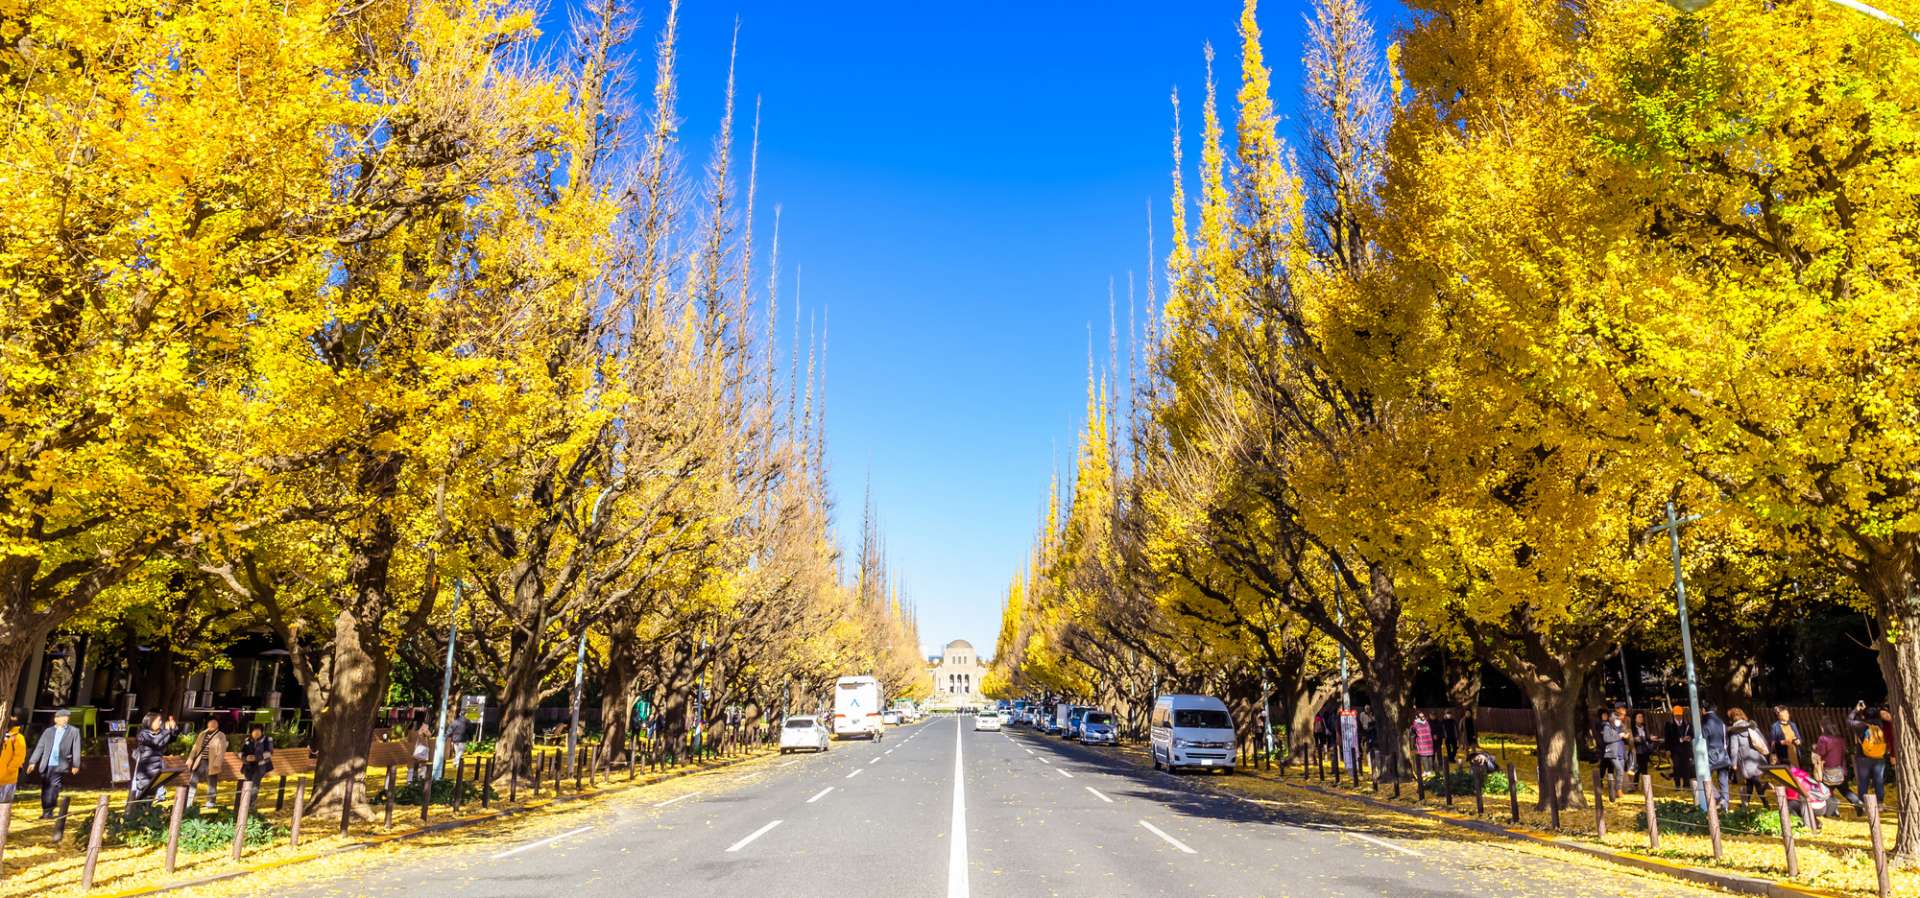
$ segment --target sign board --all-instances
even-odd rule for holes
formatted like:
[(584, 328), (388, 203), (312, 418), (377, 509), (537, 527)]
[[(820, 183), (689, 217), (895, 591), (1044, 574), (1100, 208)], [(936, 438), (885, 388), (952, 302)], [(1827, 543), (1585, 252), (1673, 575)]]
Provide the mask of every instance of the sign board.
[(127, 722), (123, 720), (107, 720), (107, 730), (111, 734), (124, 734), (127, 730)]
[(107, 739), (107, 750), (109, 762), (111, 782), (116, 784), (130, 782), (131, 776), (131, 766), (127, 741), (124, 737), (112, 736)]
[(465, 695), (460, 697), (458, 715), (476, 723), (483, 721), (487, 699), (486, 695)]

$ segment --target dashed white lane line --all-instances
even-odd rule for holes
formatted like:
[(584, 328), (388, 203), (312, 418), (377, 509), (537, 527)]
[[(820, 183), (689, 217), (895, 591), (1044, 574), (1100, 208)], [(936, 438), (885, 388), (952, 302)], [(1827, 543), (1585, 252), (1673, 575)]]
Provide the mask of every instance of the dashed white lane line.
[(1063, 768), (1053, 768), (1059, 773), (1068, 778), (1073, 778), (1073, 774), (1072, 774)]
[(552, 843), (591, 830), (593, 826), (584, 826), (563, 833), (490, 855), (492, 859), (497, 860)]
[(858, 775), (864, 771), (864, 768), (856, 768), (848, 774), (846, 778), (850, 779)]
[(1047, 764), (1051, 764), (1051, 759), (1042, 757), (1044, 758), (1040, 758), (1041, 762)]
[(655, 805), (656, 808), (663, 808), (685, 800), (691, 799), (703, 793), (699, 791), (695, 791), (660, 802)]
[(1342, 834), (1395, 851), (1414, 856), (1418, 856), (1420, 852), (1360, 833), (1348, 831)]
[(868, 762), (868, 766), (877, 763), (882, 758), (878, 757), (875, 757)]
[(1023, 749), (1030, 755), (1035, 754), (1034, 750), (1030, 748)]
[(1104, 802), (1109, 803), (1113, 803), (1113, 799), (1105, 795), (1090, 785), (1085, 787), (1089, 792)]
[(884, 755), (889, 755), (893, 753), (894, 749), (888, 749), (882, 753)]
[(951, 832), (948, 886), (948, 898), (970, 898), (964, 796), (964, 772), (962, 750), (962, 732), (956, 717), (954, 780), (950, 828)]
[(784, 768), (792, 766), (800, 762), (797, 760), (791, 760), (780, 764), (779, 763), (778, 768)]
[(1195, 854), (1196, 851), (1143, 819), (1139, 819), (1138, 824), (1182, 852), (1188, 854)]
[(834, 791), (835, 787), (829, 786), (807, 799), (806, 803), (812, 803), (816, 802), (831, 792)]
[(752, 833), (728, 847), (725, 851), (730, 853), (738, 851), (762, 836), (782, 823), (782, 820), (776, 819), (766, 824)]

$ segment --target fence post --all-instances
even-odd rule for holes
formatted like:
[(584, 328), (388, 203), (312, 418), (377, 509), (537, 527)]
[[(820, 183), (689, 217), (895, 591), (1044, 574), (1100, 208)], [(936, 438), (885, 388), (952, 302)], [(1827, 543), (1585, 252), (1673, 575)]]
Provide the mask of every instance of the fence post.
[(300, 841), (301, 827), (305, 811), (306, 783), (296, 780), (295, 785), (291, 824), (290, 825), (290, 847), (298, 847)]
[(1715, 862), (1721, 861), (1723, 851), (1718, 810), (1718, 799), (1714, 786), (1714, 773), (1710, 769), (1701, 780), (1703, 785), (1710, 838)]
[(11, 816), (13, 809), (12, 800), (0, 802), (0, 879), (4, 879), (4, 853), (11, 826)]
[(530, 760), (530, 765), (532, 776), (532, 788), (534, 797), (538, 799), (542, 773), (543, 758), (537, 753)]
[(1509, 761), (1507, 768), (1508, 789), (1510, 809), (1510, 821), (1517, 825), (1521, 820), (1519, 807), (1517, 770), (1514, 764)]
[(253, 802), (256, 797), (257, 784), (250, 780), (243, 780), (238, 784), (239, 788), (236, 800), (236, 814), (231, 854), (232, 860), (237, 861), (242, 858), (244, 851), (247, 825)]
[(165, 857), (165, 871), (170, 874), (175, 871), (179, 835), (184, 810), (187, 800), (188, 786), (182, 785), (175, 788), (175, 798), (170, 814), (166, 840)]
[(358, 777), (350, 776), (343, 781), (343, 798), (340, 825), (340, 834), (343, 838), (349, 835), (352, 815), (352, 801), (354, 790)]
[(1436, 754), (1436, 764), (1439, 768), (1441, 789), (1445, 804), (1450, 808), (1453, 803), (1453, 796), (1450, 781), (1453, 767), (1452, 762), (1440, 763)]
[(485, 760), (484, 769), (484, 778), (480, 778), (480, 794), (483, 810), (490, 808), (490, 785), (493, 780), (494, 765), (492, 756), (488, 756)]
[(1604, 763), (1595, 767), (1595, 799), (1594, 804), (1596, 819), (1596, 830), (1597, 838), (1604, 840), (1606, 833), (1605, 808), (1608, 775), (1606, 771), (1606, 766)]
[(1485, 812), (1484, 805), (1484, 774), (1477, 765), (1470, 765), (1476, 810), (1476, 816), (1483, 816)]
[(518, 778), (517, 773), (510, 765), (509, 770), (509, 804), (517, 803), (517, 784)]
[(90, 889), (93, 883), (98, 857), (101, 849), (108, 812), (109, 797), (105, 793), (98, 798), (90, 829), (81, 883), (83, 889)]
[(422, 785), (420, 811), (420, 819), (424, 823), (429, 820), (430, 809), (432, 801), (434, 781), (430, 767), (423, 775), (419, 777), (419, 781)]
[(1424, 778), (1425, 774), (1424, 765), (1421, 757), (1417, 752), (1413, 755), (1414, 763), (1417, 801), (1424, 802)]
[(285, 800), (287, 779), (286, 774), (281, 774), (279, 779), (274, 811), (277, 813), (283, 809)]
[(389, 764), (386, 772), (385, 785), (385, 812), (384, 825), (386, 829), (392, 829), (397, 787), (396, 768)]
[(1660, 844), (1657, 811), (1651, 774), (1642, 773), (1641, 779), (1644, 798), (1650, 850), (1659, 851)]
[(451, 808), (454, 816), (458, 816), (462, 806), (462, 787), (465, 781), (465, 758), (454, 765), (456, 774), (451, 795)]
[(1774, 789), (1778, 810), (1786, 859), (1788, 876), (1792, 878), (1799, 876), (1799, 869), (1792, 825), (1794, 821), (1789, 811), (1785, 788), (1781, 786), (1775, 786)]
[(1861, 797), (1865, 806), (1873, 859), (1877, 878), (1878, 895), (1884, 898), (1890, 894), (1890, 887), (1888, 867), (1881, 827), (1880, 810), (1876, 797), (1861, 789)]
[(62, 794), (52, 836), (52, 843), (57, 846), (63, 843), (67, 821), (70, 810), (71, 796)]

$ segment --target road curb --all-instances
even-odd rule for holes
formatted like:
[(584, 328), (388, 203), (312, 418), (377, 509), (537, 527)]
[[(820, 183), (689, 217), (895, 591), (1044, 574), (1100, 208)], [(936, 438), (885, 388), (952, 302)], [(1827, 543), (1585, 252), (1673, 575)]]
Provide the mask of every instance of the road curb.
[(239, 868), (159, 885), (138, 887), (121, 891), (89, 893), (94, 898), (129, 898), (167, 893), (242, 878), (253, 874), (301, 864), (397, 842), (518, 816), (564, 803), (588, 801), (705, 772), (723, 769), (763, 757), (757, 754), (744, 757), (725, 760), (704, 767), (653, 775), (650, 779), (637, 779), (632, 783), (619, 783), (615, 789), (595, 787), (593, 791), (527, 802), (515, 808), (496, 810), (479, 816), (444, 821), (406, 830), (378, 835), (319, 851), (245, 865)]
[(1334, 791), (1308, 784), (1273, 779), (1277, 784), (1332, 798), (1347, 800), (1406, 815), (1423, 818), (1489, 835), (1577, 852), (1591, 858), (1739, 893), (1778, 898), (1846, 898), (1846, 893), (1815, 889), (1786, 882), (1685, 865), (1646, 855), (1612, 849), (1531, 829), (1503, 825), (1489, 821), (1425, 808), (1404, 807), (1372, 797)]

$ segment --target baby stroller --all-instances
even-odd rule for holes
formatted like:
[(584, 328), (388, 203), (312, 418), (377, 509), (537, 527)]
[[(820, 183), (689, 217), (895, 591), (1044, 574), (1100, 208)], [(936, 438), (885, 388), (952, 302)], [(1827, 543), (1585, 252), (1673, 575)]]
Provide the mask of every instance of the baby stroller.
[(1810, 811), (1812, 815), (1819, 816), (1826, 812), (1832, 797), (1830, 788), (1817, 780), (1805, 770), (1797, 767), (1769, 766), (1764, 769), (1768, 779), (1785, 788), (1790, 814), (1803, 815)]

